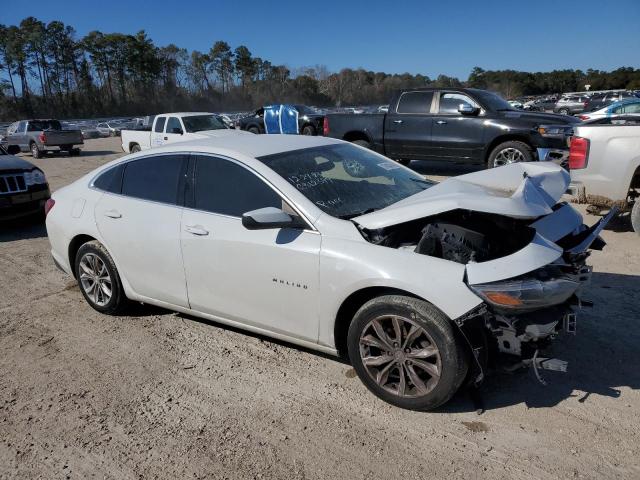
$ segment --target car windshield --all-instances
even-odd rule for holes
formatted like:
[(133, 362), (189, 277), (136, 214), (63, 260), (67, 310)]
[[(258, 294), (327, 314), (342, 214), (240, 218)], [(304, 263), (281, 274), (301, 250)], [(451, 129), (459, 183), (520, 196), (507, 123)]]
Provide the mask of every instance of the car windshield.
[(28, 125), (28, 131), (36, 131), (57, 130), (62, 130), (60, 122), (56, 120), (41, 120), (39, 121), (30, 121)]
[(498, 95), (492, 92), (481, 90), (477, 90), (473, 92), (480, 99), (482, 103), (488, 107), (493, 110), (515, 110), (508, 102)]
[(214, 115), (196, 115), (192, 116), (187, 116), (182, 118), (185, 128), (188, 133), (203, 131), (223, 129), (227, 129), (227, 127), (219, 117)]
[(435, 185), (419, 175), (401, 166), (396, 162), (383, 158), (372, 152), (349, 144), (338, 144), (285, 152), (257, 158), (281, 176), (323, 211), (335, 217), (346, 219), (381, 209)]

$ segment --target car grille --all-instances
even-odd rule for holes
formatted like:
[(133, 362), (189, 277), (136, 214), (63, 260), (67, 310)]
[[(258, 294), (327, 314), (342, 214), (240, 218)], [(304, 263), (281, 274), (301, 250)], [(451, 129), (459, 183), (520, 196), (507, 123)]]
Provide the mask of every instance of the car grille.
[(23, 192), (27, 191), (26, 183), (23, 174), (11, 174), (7, 175), (0, 175), (0, 194), (15, 193)]

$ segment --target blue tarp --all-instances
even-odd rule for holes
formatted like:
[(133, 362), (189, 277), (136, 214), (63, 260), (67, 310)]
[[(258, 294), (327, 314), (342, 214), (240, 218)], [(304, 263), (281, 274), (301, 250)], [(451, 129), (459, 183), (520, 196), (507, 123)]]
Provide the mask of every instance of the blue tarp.
[(298, 111), (291, 105), (279, 104), (281, 105), (272, 105), (264, 107), (264, 120), (265, 132), (268, 134), (298, 134)]

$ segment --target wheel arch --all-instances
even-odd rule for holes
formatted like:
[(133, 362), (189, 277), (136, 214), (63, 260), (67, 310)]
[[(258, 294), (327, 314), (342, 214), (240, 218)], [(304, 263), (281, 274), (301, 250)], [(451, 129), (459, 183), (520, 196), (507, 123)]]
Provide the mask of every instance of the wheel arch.
[(348, 359), (347, 340), (348, 329), (355, 314), (365, 303), (377, 297), (385, 295), (401, 295), (424, 300), (424, 299), (410, 292), (397, 288), (381, 286), (372, 286), (357, 290), (346, 297), (339, 307), (335, 318), (333, 331), (335, 346), (339, 356), (344, 359)]
[(76, 279), (75, 264), (75, 258), (78, 251), (82, 245), (91, 241), (99, 241), (94, 237), (87, 234), (79, 234), (74, 236), (69, 244), (68, 249), (68, 254), (69, 264), (71, 268), (72, 274)]
[(356, 130), (354, 131), (350, 131), (344, 134), (342, 139), (346, 141), (351, 142), (358, 140), (364, 140), (368, 142), (373, 145), (372, 139), (367, 132), (363, 131)]
[(129, 145), (129, 152), (131, 152), (132, 148), (135, 146), (141, 147), (139, 143), (135, 141), (130, 141), (128, 147)]
[(484, 162), (487, 163), (489, 159), (491, 153), (499, 144), (510, 141), (519, 141), (524, 143), (528, 145), (535, 154), (535, 149), (532, 144), (530, 137), (525, 134), (521, 133), (511, 133), (509, 134), (501, 135), (492, 140), (487, 146), (484, 153)]

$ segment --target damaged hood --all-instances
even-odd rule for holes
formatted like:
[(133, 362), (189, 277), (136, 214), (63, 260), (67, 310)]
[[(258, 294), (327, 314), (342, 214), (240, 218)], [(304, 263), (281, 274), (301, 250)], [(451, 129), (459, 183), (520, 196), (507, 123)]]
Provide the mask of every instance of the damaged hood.
[(458, 209), (495, 214), (521, 219), (536, 218), (552, 213), (552, 208), (566, 191), (570, 181), (569, 173), (561, 167), (551, 162), (523, 162), (472, 173), (448, 179), (421, 192), (380, 210), (351, 219), (365, 229), (374, 230)]

